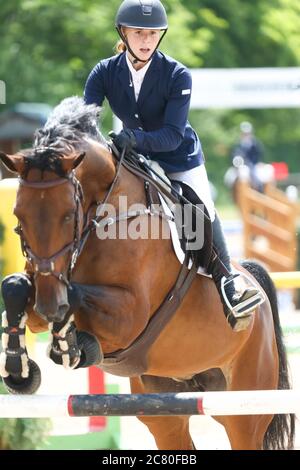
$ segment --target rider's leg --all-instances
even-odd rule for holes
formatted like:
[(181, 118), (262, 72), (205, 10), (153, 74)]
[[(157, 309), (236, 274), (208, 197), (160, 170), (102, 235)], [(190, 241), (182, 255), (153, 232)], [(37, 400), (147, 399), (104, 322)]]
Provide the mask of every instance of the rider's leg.
[[(214, 280), (224, 307), (224, 311), (227, 319), (232, 328), (236, 331), (244, 330), (250, 323), (253, 312), (262, 299), (260, 295), (260, 291), (254, 287), (245, 289), (241, 294), (237, 294), (234, 279), (235, 276), (231, 274), (231, 266), (229, 253), (218, 214), (216, 212), (213, 224), (213, 242), (214, 248), (217, 253), (218, 257), (212, 260), (208, 269)], [(221, 290), (223, 285), (224, 292)]]
[[(250, 322), (249, 316), (261, 300), (256, 289), (248, 289), (240, 296), (236, 293), (231, 271), (230, 258), (220, 221), (215, 211), (214, 203), (212, 199), (205, 166), (202, 165), (191, 170), (179, 173), (167, 174), (172, 179), (183, 182), (192, 188), (204, 204), (210, 217), (213, 227), (213, 244), (218, 255), (214, 262), (210, 263), (209, 270), (214, 280), (224, 307), (224, 312), (232, 328), (236, 331), (246, 328)], [(229, 282), (224, 287), (226, 296), (229, 303), (237, 312), (239, 304), (241, 304), (243, 311), (239, 313), (239, 317), (245, 317), (248, 319), (239, 318), (239, 321), (235, 318), (233, 309), (228, 306), (222, 289), (222, 282), (224, 282), (224, 274)], [(226, 269), (221, 269), (223, 264)]]
[(25, 326), (27, 317), (25, 310), (27, 304), (33, 292), (32, 284), (28, 276), (22, 273), (15, 273), (15, 274), (5, 277), (2, 283), (1, 290), (4, 303), (6, 309), (2, 315), (2, 325), (3, 329), (2, 338), (2, 344), (3, 350), (0, 357), (0, 376), (7, 377), (12, 374), (25, 378), (29, 375), (28, 357), (25, 342)]

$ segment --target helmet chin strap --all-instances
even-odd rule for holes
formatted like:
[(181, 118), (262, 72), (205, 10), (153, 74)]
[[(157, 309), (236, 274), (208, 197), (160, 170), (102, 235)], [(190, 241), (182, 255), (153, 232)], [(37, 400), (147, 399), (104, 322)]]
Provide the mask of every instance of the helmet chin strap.
[(135, 64), (139, 62), (141, 62), (145, 64), (151, 60), (154, 54), (158, 48), (163, 38), (167, 32), (167, 29), (165, 30), (160, 39), (155, 49), (149, 58), (150, 59), (144, 60), (140, 59), (133, 51), (129, 45), (128, 41), (126, 37), (123, 33), (120, 27), (116, 27), (117, 30), (122, 40), (125, 44), (128, 50), (134, 59), (133, 64)]

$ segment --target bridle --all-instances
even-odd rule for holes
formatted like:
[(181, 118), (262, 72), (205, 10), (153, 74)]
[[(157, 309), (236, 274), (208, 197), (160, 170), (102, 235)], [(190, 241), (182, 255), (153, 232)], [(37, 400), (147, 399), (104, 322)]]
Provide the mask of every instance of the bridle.
[[(47, 258), (42, 258), (35, 254), (27, 242), (24, 235), (20, 221), (15, 229), (15, 231), (20, 237), (22, 253), (27, 260), (32, 266), (36, 275), (48, 276), (52, 275), (69, 287), (70, 276), (77, 259), (80, 241), (79, 224), (80, 212), (81, 204), (83, 200), (83, 194), (81, 185), (79, 181), (76, 177), (74, 170), (70, 174), (65, 177), (48, 181), (30, 182), (22, 178), (19, 178), (20, 185), (28, 188), (45, 190), (47, 189), (56, 187), (64, 184), (71, 183), (74, 188), (75, 211), (74, 232), (72, 241), (64, 246), (51, 256)], [(68, 270), (67, 277), (61, 272), (55, 271), (55, 261), (70, 251), (71, 253), (71, 261)]]
[[(164, 194), (173, 201), (177, 202), (176, 197), (162, 185), (146, 172), (136, 166), (136, 161), (132, 164), (125, 159), (126, 153), (126, 147), (120, 154), (114, 145), (110, 146), (118, 161), (116, 172), (114, 178), (107, 191), (103, 201), (92, 203), (85, 214), (85, 221), (83, 231), (79, 234), (79, 222), (80, 208), (83, 212), (83, 193), (81, 185), (76, 177), (74, 168), (70, 174), (51, 181), (29, 182), (25, 178), (20, 178), (21, 185), (35, 189), (46, 189), (69, 183), (74, 187), (74, 196), (76, 204), (76, 208), (73, 240), (48, 258), (40, 258), (32, 251), (25, 239), (20, 222), (17, 227), (16, 231), (20, 237), (23, 254), (34, 268), (35, 275), (54, 276), (69, 288), (72, 271), (78, 258), (81, 253), (90, 234), (100, 226), (109, 225), (118, 221), (133, 218), (141, 215), (156, 216), (164, 218), (169, 218), (163, 211), (155, 210), (151, 193), (149, 189), (150, 185)], [(112, 358), (115, 363), (122, 365), (122, 361), (128, 361), (141, 355), (141, 343), (146, 351), (159, 335), (162, 329), (171, 319), (192, 283), (197, 273), (198, 266), (196, 260), (187, 252), (176, 281), (166, 297), (159, 307), (154, 313), (149, 322), (143, 331), (128, 348), (113, 353)], [(144, 210), (132, 211), (119, 215), (109, 222), (103, 222), (102, 214), (97, 215), (89, 220), (90, 211), (95, 206), (102, 209), (110, 197), (116, 185), (122, 166), (133, 174), (143, 178), (147, 202), (147, 206)], [(71, 261), (69, 265), (67, 277), (63, 274), (55, 271), (55, 260), (71, 251)], [(141, 163), (145, 164), (144, 157), (132, 153)], [(190, 267), (188, 261), (192, 262)]]
[[(113, 180), (103, 200), (99, 202), (93, 202), (87, 212), (84, 228), (80, 235), (80, 210), (84, 211), (82, 205), (84, 197), (82, 187), (73, 170), (67, 175), (54, 180), (46, 181), (30, 182), (20, 176), (19, 181), (20, 185), (28, 188), (45, 190), (69, 183), (73, 186), (74, 190), (75, 209), (74, 226), (74, 231), (73, 240), (60, 249), (50, 257), (46, 258), (42, 258), (35, 254), (26, 240), (23, 231), (20, 221), (14, 231), (20, 236), (21, 248), (23, 255), (32, 267), (35, 275), (48, 276), (54, 276), (68, 287), (70, 284), (71, 275), (77, 260), (91, 232), (96, 230), (102, 215), (97, 216), (89, 222), (89, 214), (94, 205), (100, 208), (106, 204), (116, 184), (125, 155), (125, 149), (118, 162), (118, 166)], [(55, 261), (69, 252), (71, 252), (71, 258), (67, 272), (67, 277), (64, 273), (55, 271)]]
[[(54, 180), (46, 181), (30, 182), (21, 177), (19, 179), (20, 185), (28, 188), (45, 190), (62, 185), (62, 184), (71, 183), (74, 189), (74, 196), (76, 208), (75, 212), (74, 231), (73, 240), (48, 258), (42, 258), (35, 254), (30, 247), (25, 238), (20, 221), (14, 231), (20, 236), (22, 253), (32, 267), (35, 275), (49, 276), (53, 276), (69, 287), (72, 272), (90, 234), (98, 228), (102, 228), (120, 221), (131, 219), (139, 216), (148, 215), (173, 220), (173, 217), (165, 214), (163, 210), (158, 210), (154, 208), (153, 201), (150, 194), (150, 184), (159, 191), (175, 202), (179, 202), (175, 197), (147, 173), (126, 161), (126, 148), (124, 148), (120, 154), (112, 143), (111, 148), (118, 161), (115, 176), (106, 193), (103, 200), (93, 202), (88, 209), (84, 217), (85, 220), (82, 232), (80, 235), (80, 210), (84, 212), (82, 207), (83, 197), (83, 192), (81, 184), (77, 178), (74, 169), (67, 175)], [(143, 178), (147, 202), (147, 208), (134, 211), (129, 211), (107, 219), (103, 219), (103, 210), (116, 185), (120, 172), (122, 166), (132, 173)], [(67, 272), (67, 277), (64, 273), (55, 271), (55, 260), (71, 251), (71, 258)], [(132, 151), (132, 155), (136, 157), (141, 163), (145, 163), (144, 158)], [(97, 207), (96, 216), (90, 219), (89, 215), (95, 206)]]

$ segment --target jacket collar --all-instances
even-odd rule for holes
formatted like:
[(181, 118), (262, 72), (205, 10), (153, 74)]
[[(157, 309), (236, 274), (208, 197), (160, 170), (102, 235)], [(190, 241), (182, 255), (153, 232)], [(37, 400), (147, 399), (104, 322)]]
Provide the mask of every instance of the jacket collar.
[[(162, 54), (158, 51), (156, 51), (153, 56), (152, 61), (147, 71), (144, 79), (142, 85), (137, 103), (140, 106), (144, 101), (147, 96), (160, 78), (160, 74), (158, 72), (161, 66), (162, 58)], [(126, 62), (125, 52), (120, 55), (119, 63), (118, 64), (120, 68), (118, 75), (123, 88), (127, 91), (129, 97), (135, 99), (133, 86), (130, 86), (131, 80), (128, 66)]]

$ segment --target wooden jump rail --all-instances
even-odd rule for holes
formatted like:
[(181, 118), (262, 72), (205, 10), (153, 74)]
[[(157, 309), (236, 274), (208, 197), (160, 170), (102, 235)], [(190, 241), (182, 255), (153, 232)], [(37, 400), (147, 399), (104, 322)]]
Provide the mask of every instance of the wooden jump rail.
[(0, 395), (0, 418), (23, 417), (72, 417), (95, 416), (157, 416), (204, 415), (215, 416), (238, 415), (281, 414), (300, 413), (300, 391), (292, 390), (264, 390), (262, 391), (194, 392), (180, 393), (145, 394), (79, 395), (62, 396), (58, 395), (25, 395), (21, 396), (5, 395)]

